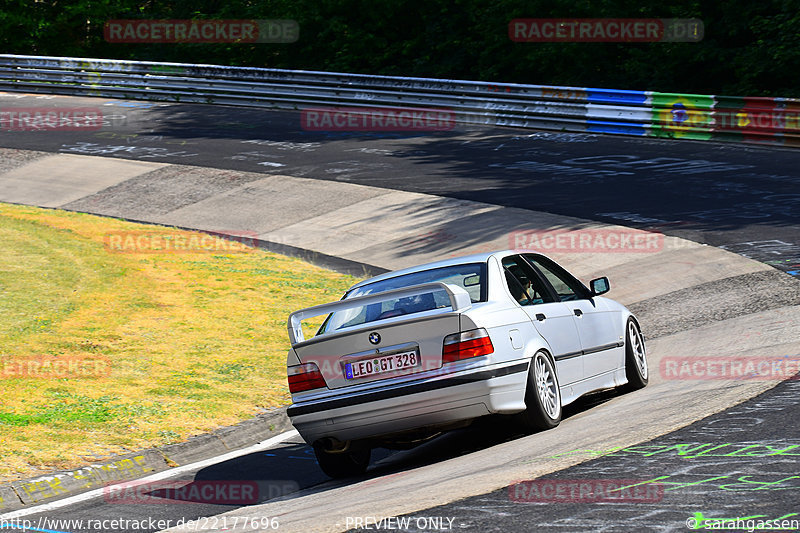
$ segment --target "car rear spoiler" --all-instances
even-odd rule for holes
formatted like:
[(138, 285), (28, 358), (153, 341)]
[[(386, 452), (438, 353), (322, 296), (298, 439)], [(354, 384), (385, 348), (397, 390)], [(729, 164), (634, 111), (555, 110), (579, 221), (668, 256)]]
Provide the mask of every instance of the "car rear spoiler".
[(415, 296), (443, 290), (447, 293), (450, 300), (450, 306), (454, 312), (459, 312), (465, 310), (471, 306), (471, 299), (468, 292), (460, 286), (439, 282), (431, 282), (353, 298), (315, 306), (297, 311), (290, 314), (288, 320), (288, 332), (292, 346), (305, 340), (301, 324), (302, 320), (312, 317), (364, 306), (370, 304), (379, 303), (391, 299)]

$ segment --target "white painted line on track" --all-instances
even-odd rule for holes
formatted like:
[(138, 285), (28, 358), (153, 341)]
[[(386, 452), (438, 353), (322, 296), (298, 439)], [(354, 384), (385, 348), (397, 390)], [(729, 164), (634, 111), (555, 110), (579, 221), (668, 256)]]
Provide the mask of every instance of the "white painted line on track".
[[(129, 481), (138, 482), (158, 481), (179, 475), (195, 469), (199, 469), (255, 452), (261, 451), (300, 435), (297, 430), (291, 430), (243, 449), (237, 450), (201, 461), (178, 467), (161, 472), (142, 478)], [(19, 510), (0, 515), (0, 521), (7, 521), (16, 518), (53, 510), (92, 499), (103, 495), (104, 487), (53, 502)]]

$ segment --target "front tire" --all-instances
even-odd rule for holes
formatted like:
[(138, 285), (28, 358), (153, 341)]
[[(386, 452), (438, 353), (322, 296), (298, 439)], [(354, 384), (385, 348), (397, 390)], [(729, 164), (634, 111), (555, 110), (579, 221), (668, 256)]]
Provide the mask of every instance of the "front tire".
[(334, 453), (325, 450), (321, 444), (316, 443), (313, 447), (319, 465), (323, 472), (330, 477), (337, 479), (360, 475), (364, 473), (369, 465), (371, 454), (371, 448), (360, 448)]
[(637, 390), (647, 386), (649, 379), (649, 372), (647, 363), (644, 339), (638, 324), (633, 318), (628, 318), (626, 326), (626, 331), (625, 354), (626, 362), (625, 366), (628, 383), (623, 390), (630, 391)]
[(562, 411), (560, 391), (557, 376), (552, 362), (546, 353), (539, 351), (532, 358), (528, 376), (528, 381), (525, 398), (526, 410), (519, 415), (522, 427), (528, 432), (550, 429), (557, 426), (561, 421)]

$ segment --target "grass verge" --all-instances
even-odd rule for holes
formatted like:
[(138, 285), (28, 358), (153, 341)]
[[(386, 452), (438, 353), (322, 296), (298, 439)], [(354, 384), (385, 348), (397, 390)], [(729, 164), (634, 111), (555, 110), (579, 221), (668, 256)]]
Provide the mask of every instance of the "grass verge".
[[(0, 261), (0, 481), (29, 477), (55, 469), (68, 468), (128, 451), (167, 444), (251, 417), (260, 410), (289, 403), (284, 360), (288, 346), (286, 319), (290, 311), (336, 299), (358, 279), (327, 271), (304, 262), (255, 249), (240, 253), (151, 251), (141, 249), (120, 253), (109, 247), (109, 235), (163, 233), (165, 228), (76, 213), (0, 203), (0, 240), (5, 248)], [(169, 229), (169, 233), (190, 240), (203, 234)]]

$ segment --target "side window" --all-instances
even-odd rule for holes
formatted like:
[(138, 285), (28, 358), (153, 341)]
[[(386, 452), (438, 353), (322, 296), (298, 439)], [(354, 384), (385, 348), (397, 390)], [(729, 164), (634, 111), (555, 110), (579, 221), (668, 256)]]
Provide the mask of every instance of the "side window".
[(565, 301), (575, 300), (583, 298), (585, 291), (579, 281), (570, 275), (558, 266), (533, 255), (527, 254), (524, 257), (541, 272), (556, 291), (560, 300)]
[(518, 256), (511, 256), (503, 259), (502, 263), (507, 286), (514, 299), (521, 305), (534, 305), (552, 301), (552, 299), (538, 277), (522, 259)]

